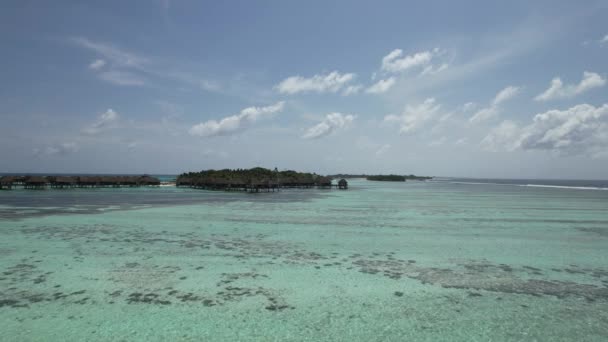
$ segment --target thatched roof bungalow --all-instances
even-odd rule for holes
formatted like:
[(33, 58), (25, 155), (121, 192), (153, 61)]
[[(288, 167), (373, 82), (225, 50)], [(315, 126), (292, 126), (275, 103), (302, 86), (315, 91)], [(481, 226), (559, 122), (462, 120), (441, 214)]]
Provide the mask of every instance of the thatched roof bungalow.
[(38, 189), (46, 187), (47, 182), (48, 182), (46, 178), (41, 176), (27, 176), (24, 181), (24, 187), (28, 189)]
[(143, 175), (138, 178), (137, 184), (140, 185), (155, 186), (159, 186), (161, 183), (159, 179), (158, 178), (147, 175)]
[(53, 177), (47, 177), (48, 180), (51, 185), (51, 187), (57, 188), (70, 187), (77, 185), (78, 181), (78, 178), (73, 176), (55, 176)]
[(15, 181), (15, 177), (13, 176), (4, 176), (0, 178), (0, 189), (11, 189)]
[(320, 176), (315, 179), (315, 184), (317, 187), (321, 187), (325, 188), (327, 187), (331, 188), (332, 184), (332, 180), (330, 177), (326, 177)]
[(341, 189), (348, 189), (348, 182), (343, 178), (338, 181), (338, 188)]

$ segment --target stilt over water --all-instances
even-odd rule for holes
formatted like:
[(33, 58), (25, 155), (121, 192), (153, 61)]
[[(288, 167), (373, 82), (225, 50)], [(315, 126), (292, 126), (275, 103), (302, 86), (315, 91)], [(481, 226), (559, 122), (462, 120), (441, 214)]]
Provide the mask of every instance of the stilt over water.
[(17, 186), (21, 186), (25, 189), (44, 189), (48, 187), (56, 189), (72, 188), (76, 187), (81, 188), (120, 187), (158, 186), (160, 186), (160, 179), (146, 175), (140, 176), (5, 176), (0, 179), (0, 190), (10, 190)]

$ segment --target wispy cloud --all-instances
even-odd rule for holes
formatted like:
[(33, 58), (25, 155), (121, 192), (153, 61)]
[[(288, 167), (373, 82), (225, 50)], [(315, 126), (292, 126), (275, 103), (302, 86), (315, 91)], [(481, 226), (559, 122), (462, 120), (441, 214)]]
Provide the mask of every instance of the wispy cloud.
[(497, 93), (492, 101), (490, 106), (481, 109), (477, 111), (474, 115), (470, 117), (469, 122), (475, 124), (495, 117), (499, 115), (501, 110), (500, 105), (516, 96), (519, 92), (521, 88), (514, 86), (508, 86)]
[(384, 118), (384, 121), (388, 123), (394, 123), (398, 124), (400, 133), (410, 133), (419, 129), (427, 123), (439, 116), (439, 112), (441, 105), (437, 103), (434, 98), (428, 98), (421, 104), (414, 106), (407, 105), (402, 114), (398, 115), (389, 115)]
[(82, 133), (89, 135), (92, 135), (100, 133), (103, 130), (109, 127), (115, 123), (119, 120), (119, 114), (112, 109), (108, 109), (107, 111), (99, 115), (98, 119), (90, 125), (82, 129)]
[(110, 83), (123, 86), (141, 86), (145, 84), (145, 82), (143, 78), (133, 73), (126, 71), (121, 71), (113, 70), (111, 71), (105, 71), (98, 74), (99, 78)]
[(219, 121), (211, 120), (195, 125), (190, 128), (189, 133), (194, 136), (206, 137), (237, 134), (248, 128), (252, 124), (262, 117), (282, 111), (285, 103), (282, 101), (273, 105), (264, 107), (249, 107), (241, 110), (239, 114), (226, 117)]
[(519, 91), (519, 87), (512, 86), (508, 86), (502, 90), (497, 94), (492, 102), (492, 105), (496, 106), (512, 98), (517, 95)]
[(481, 148), (485, 150), (495, 152), (504, 149), (512, 151), (518, 147), (519, 127), (515, 122), (509, 120), (505, 120), (496, 127), (493, 128), (483, 139), (480, 143)]
[(448, 139), (444, 136), (441, 137), (435, 140), (430, 142), (429, 145), (431, 147), (437, 147), (443, 145), (447, 140)]
[(106, 64), (105, 60), (101, 59), (97, 59), (95, 60), (89, 64), (89, 68), (93, 70), (98, 70), (102, 68)]
[(314, 126), (309, 128), (304, 134), (301, 138), (308, 139), (317, 139), (328, 135), (338, 130), (343, 129), (347, 127), (354, 121), (355, 117), (354, 115), (337, 113), (331, 113), (327, 114), (324, 120), (318, 124)]
[(377, 149), (375, 153), (376, 156), (380, 156), (385, 154), (390, 150), (392, 146), (389, 144), (384, 144)]
[(65, 142), (63, 143), (50, 145), (45, 147), (41, 149), (36, 147), (33, 151), (33, 154), (39, 156), (43, 155), (50, 156), (59, 155), (61, 156), (77, 152), (79, 149), (78, 145), (74, 142)]
[(569, 98), (583, 93), (591, 89), (601, 87), (606, 84), (606, 79), (601, 77), (599, 74), (585, 71), (581, 80), (578, 84), (574, 84), (564, 85), (559, 76), (553, 79), (549, 88), (542, 93), (535, 97), (535, 101), (546, 101), (564, 98)]
[(395, 84), (396, 80), (394, 77), (391, 77), (387, 79), (382, 79), (377, 82), (366, 89), (367, 94), (368, 93), (375, 94), (383, 93), (387, 91)]
[(360, 90), (364, 87), (361, 85), (353, 85), (346, 87), (342, 93), (343, 96), (347, 96), (356, 94), (360, 92)]
[(142, 86), (148, 84), (150, 80), (161, 79), (175, 81), (200, 90), (217, 92), (221, 90), (220, 86), (217, 82), (196, 76), (196, 73), (177, 70), (156, 58), (129, 51), (114, 44), (95, 41), (84, 37), (75, 37), (70, 39), (72, 43), (79, 47), (95, 53), (99, 57), (89, 64), (89, 68), (96, 73), (97, 77), (103, 81), (122, 86)]
[(332, 92), (334, 93), (340, 90), (344, 87), (357, 76), (353, 73), (348, 73), (342, 74), (337, 71), (326, 74), (318, 74), (308, 78), (300, 76), (292, 76), (285, 79), (274, 87), (282, 94), (291, 94), (311, 92), (323, 93), (328, 92)]
[(96, 42), (83, 37), (76, 37), (71, 40), (79, 46), (97, 53), (115, 65), (122, 67), (142, 68), (145, 64), (149, 63), (148, 58), (121, 49), (111, 44)]

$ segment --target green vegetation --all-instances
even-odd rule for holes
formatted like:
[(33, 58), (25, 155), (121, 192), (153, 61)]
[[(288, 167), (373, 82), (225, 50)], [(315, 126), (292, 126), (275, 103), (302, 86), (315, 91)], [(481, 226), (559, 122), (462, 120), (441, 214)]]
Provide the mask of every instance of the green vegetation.
[(371, 181), (398, 181), (415, 180), (422, 181), (431, 179), (434, 177), (424, 176), (417, 176), (412, 174), (410, 175), (377, 175), (355, 174), (335, 174), (328, 177), (337, 178), (365, 178)]
[(367, 176), (366, 179), (372, 181), (398, 181), (403, 182), (406, 180), (405, 176), (395, 175), (390, 174), (392, 175), (377, 175)]
[(272, 170), (259, 167), (249, 169), (239, 169), (205, 170), (197, 172), (182, 173), (176, 180), (177, 185), (211, 186), (220, 187), (225, 186), (254, 185), (258, 184), (271, 185), (279, 185), (285, 187), (294, 186), (327, 186), (331, 185), (331, 178), (318, 175), (314, 173), (304, 173), (291, 170), (284, 171)]

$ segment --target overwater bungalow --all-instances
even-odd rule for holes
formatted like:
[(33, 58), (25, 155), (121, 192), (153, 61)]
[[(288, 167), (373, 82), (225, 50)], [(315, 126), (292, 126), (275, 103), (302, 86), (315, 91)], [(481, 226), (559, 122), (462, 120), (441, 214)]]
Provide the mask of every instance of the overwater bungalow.
[(69, 188), (73, 187), (77, 185), (78, 181), (77, 177), (69, 176), (55, 176), (53, 177), (47, 177), (48, 180), (50, 184), (51, 188)]
[(8, 190), (12, 189), (12, 188), (14, 181), (15, 176), (4, 176), (0, 178), (0, 190)]
[(44, 177), (40, 176), (27, 176), (23, 182), (25, 190), (26, 189), (44, 189), (49, 181)]
[(344, 190), (348, 189), (348, 182), (343, 178), (338, 181), (338, 189), (342, 189)]
[(149, 186), (159, 186), (161, 183), (158, 178), (146, 175), (140, 176), (50, 176), (46, 177), (40, 176), (5, 176), (0, 178), (0, 189), (5, 190), (9, 190), (13, 188), (17, 185), (22, 185), (26, 189), (42, 189), (48, 186), (54, 189), (58, 189), (78, 187), (83, 188), (92, 187)]

